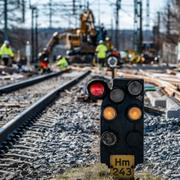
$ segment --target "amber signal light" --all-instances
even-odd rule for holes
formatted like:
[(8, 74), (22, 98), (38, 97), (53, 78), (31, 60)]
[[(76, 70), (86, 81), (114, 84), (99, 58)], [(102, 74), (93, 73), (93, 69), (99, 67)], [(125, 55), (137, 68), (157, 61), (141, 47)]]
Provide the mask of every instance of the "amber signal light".
[(110, 106), (109, 106), (105, 108), (104, 108), (103, 112), (103, 116), (105, 120), (110, 121), (114, 120), (117, 116), (117, 112), (115, 108)]
[(138, 107), (130, 107), (132, 108), (128, 109), (128, 118), (133, 121), (137, 121), (141, 119), (142, 115), (142, 110)]

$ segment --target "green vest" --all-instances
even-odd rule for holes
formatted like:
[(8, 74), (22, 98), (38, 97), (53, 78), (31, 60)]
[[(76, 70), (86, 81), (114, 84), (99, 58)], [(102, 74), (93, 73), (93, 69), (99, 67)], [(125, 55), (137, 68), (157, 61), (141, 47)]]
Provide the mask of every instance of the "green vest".
[(97, 56), (99, 59), (103, 59), (107, 57), (106, 56), (107, 49), (106, 45), (102, 44), (99, 44), (96, 49), (97, 55)]
[(12, 57), (14, 56), (14, 54), (10, 47), (8, 48), (4, 43), (0, 49), (0, 56), (4, 57), (2, 56), (5, 55)]
[(65, 57), (63, 57), (59, 59), (57, 63), (57, 64), (60, 69), (64, 69), (64, 68), (68, 67), (68, 63)]

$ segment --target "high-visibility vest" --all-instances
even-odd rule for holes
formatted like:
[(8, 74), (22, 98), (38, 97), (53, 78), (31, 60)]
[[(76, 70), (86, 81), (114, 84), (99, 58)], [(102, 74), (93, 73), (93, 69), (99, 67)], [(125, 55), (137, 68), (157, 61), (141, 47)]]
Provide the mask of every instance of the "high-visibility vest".
[(59, 59), (57, 63), (57, 66), (62, 69), (68, 67), (68, 63), (65, 57), (63, 57)]
[(48, 62), (46, 61), (41, 60), (39, 64), (40, 69), (48, 69)]
[(11, 48), (6, 46), (4, 43), (0, 49), (0, 55), (1, 57), (6, 56), (8, 56), (13, 57), (14, 55), (14, 54)]
[(106, 56), (107, 49), (106, 45), (102, 44), (99, 44), (96, 49), (97, 55), (97, 56), (99, 59), (103, 59), (107, 57)]

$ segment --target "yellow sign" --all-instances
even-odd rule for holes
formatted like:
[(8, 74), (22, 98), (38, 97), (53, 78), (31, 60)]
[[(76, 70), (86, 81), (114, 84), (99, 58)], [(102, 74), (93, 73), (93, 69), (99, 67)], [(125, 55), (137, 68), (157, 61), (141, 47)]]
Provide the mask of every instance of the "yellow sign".
[(134, 174), (135, 160), (134, 155), (111, 155), (110, 158), (110, 162), (111, 174), (115, 177), (117, 178), (128, 179), (134, 178)]

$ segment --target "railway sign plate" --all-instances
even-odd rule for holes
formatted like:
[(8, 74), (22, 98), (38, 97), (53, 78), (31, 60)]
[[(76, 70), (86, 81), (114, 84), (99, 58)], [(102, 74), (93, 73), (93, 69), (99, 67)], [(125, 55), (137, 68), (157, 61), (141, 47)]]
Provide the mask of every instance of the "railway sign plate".
[(130, 179), (134, 177), (134, 173), (135, 161), (134, 155), (111, 155), (110, 158), (110, 162), (111, 174), (115, 177), (125, 179)]

